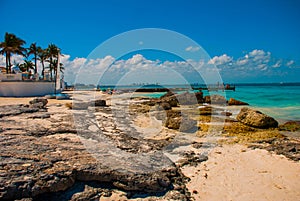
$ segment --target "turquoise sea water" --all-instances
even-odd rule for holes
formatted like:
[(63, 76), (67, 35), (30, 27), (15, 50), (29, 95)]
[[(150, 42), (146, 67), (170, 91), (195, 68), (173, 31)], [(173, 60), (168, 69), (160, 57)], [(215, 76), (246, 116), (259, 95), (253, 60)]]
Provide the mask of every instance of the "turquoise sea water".
[(279, 120), (300, 120), (300, 85), (291, 86), (271, 85), (267, 85), (265, 86), (237, 86), (235, 91), (227, 91), (226, 94), (227, 100), (231, 97), (244, 101), (250, 104), (250, 106), (254, 107), (258, 109)]
[[(254, 85), (240, 86), (236, 86), (236, 91), (216, 92), (211, 92), (210, 94), (214, 94), (217, 93), (221, 95), (225, 95), (227, 99), (232, 98), (230, 97), (249, 103), (252, 108), (253, 107), (275, 118), (282, 121), (291, 120), (296, 120), (300, 121), (300, 84), (290, 85), (286, 85), (274, 84), (276, 85), (269, 84), (271, 85)], [(157, 98), (165, 93), (151, 93), (142, 95), (145, 96)], [(204, 95), (210, 95), (208, 91), (203, 91)]]

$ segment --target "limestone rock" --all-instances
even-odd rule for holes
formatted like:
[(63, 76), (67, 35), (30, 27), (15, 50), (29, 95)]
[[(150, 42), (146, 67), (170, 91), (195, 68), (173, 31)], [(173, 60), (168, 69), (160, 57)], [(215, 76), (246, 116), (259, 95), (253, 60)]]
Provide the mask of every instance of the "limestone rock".
[(46, 98), (36, 98), (34, 99), (29, 102), (31, 106), (41, 108), (43, 108), (47, 105), (48, 101)]
[(220, 95), (215, 94), (210, 96), (206, 96), (204, 97), (204, 101), (205, 103), (214, 104), (226, 104), (226, 102), (227, 102), (225, 97)]
[(171, 107), (177, 107), (178, 105), (178, 101), (175, 95), (171, 95), (173, 96), (164, 96), (161, 98), (160, 98), (159, 102), (164, 102), (168, 103)]
[(216, 114), (213, 110), (214, 110), (213, 107), (209, 106), (204, 106), (206, 107), (202, 107), (199, 109), (200, 115), (209, 116)]
[(253, 127), (266, 129), (269, 128), (274, 128), (278, 127), (278, 122), (273, 118), (256, 110), (245, 107), (243, 108), (242, 108), (240, 112), (237, 116), (237, 120), (246, 125)]
[(185, 93), (184, 93), (176, 95), (177, 98), (179, 102), (179, 104), (183, 105), (187, 105), (198, 104), (203, 103), (203, 94), (202, 92), (192, 93), (187, 92)]
[(160, 107), (164, 110), (168, 110), (172, 109), (171, 105), (167, 102), (162, 102), (160, 105)]
[[(28, 121), (28, 118), (39, 117), (45, 113), (36, 108), (31, 108), (27, 105), (17, 105), (13, 106), (0, 106), (1, 117), (0, 126), (0, 200), (15, 200), (19, 199), (38, 200), (46, 200), (50, 197), (54, 200), (58, 200), (55, 195), (62, 195), (65, 191), (67, 196), (75, 195), (71, 188), (79, 182), (96, 182), (100, 185), (104, 183), (113, 188), (127, 192), (135, 192), (144, 194), (151, 193), (159, 193), (173, 191), (184, 198), (187, 198), (183, 176), (173, 162), (160, 151), (169, 142), (149, 139), (145, 138), (131, 126), (131, 121), (125, 116), (123, 108), (115, 108), (113, 112), (109, 107), (102, 107), (96, 108), (95, 112), (83, 110), (79, 110), (73, 113), (65, 108), (61, 108), (62, 112), (57, 112), (49, 117), (38, 121)], [(97, 197), (102, 196), (104, 191), (98, 188), (93, 188), (86, 196), (86, 200), (92, 200)], [(89, 116), (97, 114), (98, 125), (103, 131), (94, 132), (87, 129), (96, 123)], [(171, 189), (173, 185), (182, 186), (176, 190)], [(110, 133), (104, 130), (111, 126)], [(75, 121), (74, 114), (78, 114)], [(19, 118), (13, 118), (16, 114)]]
[(97, 100), (93, 101), (92, 100), (91, 105), (95, 105), (93, 106), (98, 107), (106, 106), (106, 101), (104, 100), (99, 99)]
[(20, 115), (26, 113), (31, 113), (38, 112), (40, 109), (36, 107), (32, 108), (29, 107), (29, 105), (20, 104), (18, 105), (13, 105), (1, 106), (0, 109), (0, 118), (7, 116), (11, 116)]
[(90, 103), (88, 102), (75, 102), (71, 103), (70, 109), (81, 110), (86, 110), (90, 105)]
[(233, 98), (230, 98), (228, 101), (228, 105), (250, 105), (248, 103), (237, 100)]
[(289, 121), (285, 123), (284, 124), (279, 126), (279, 130), (284, 131), (292, 131), (290, 132), (300, 131), (300, 121)]
[(181, 114), (181, 112), (179, 111), (178, 111), (171, 110), (167, 111), (167, 117), (164, 125), (168, 128), (181, 131), (183, 132), (187, 132), (196, 128), (197, 124), (197, 121), (189, 118), (185, 115)]

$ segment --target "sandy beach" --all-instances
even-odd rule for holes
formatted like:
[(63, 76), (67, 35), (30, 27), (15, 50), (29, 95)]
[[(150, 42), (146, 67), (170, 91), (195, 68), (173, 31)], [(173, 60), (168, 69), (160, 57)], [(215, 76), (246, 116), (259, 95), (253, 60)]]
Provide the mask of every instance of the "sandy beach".
[[(201, 137), (198, 132), (191, 134), (181, 134), (176, 130), (165, 128), (161, 121), (146, 113), (142, 113), (134, 117), (130, 124), (135, 128), (134, 132), (142, 133), (143, 143), (139, 143), (139, 148), (135, 151), (136, 146), (132, 140), (135, 135), (132, 129), (130, 138), (120, 139), (118, 132), (122, 132), (121, 128), (125, 129), (121, 123), (110, 121), (108, 110), (121, 111), (121, 105), (126, 103), (120, 98), (114, 97), (114, 101), (110, 101), (111, 96), (100, 92), (96, 96), (90, 92), (78, 92), (77, 99), (81, 97), (85, 100), (92, 99), (103, 99), (107, 101), (109, 107), (94, 110), (99, 128), (103, 128), (106, 136), (115, 134), (116, 138), (111, 136), (99, 146), (108, 147), (111, 153), (106, 154), (104, 161), (111, 165), (116, 165), (113, 160), (122, 161), (116, 167), (136, 168), (140, 171), (137, 160), (146, 160), (146, 154), (152, 154), (151, 150), (158, 146), (162, 146), (162, 153), (166, 159), (175, 164), (179, 171), (183, 174), (180, 178), (186, 177), (185, 182), (181, 183), (181, 187), (176, 187), (177, 184), (173, 184), (173, 190), (169, 189), (159, 196), (150, 195), (146, 196), (128, 196), (129, 191), (123, 190), (132, 188), (113, 183), (114, 187), (110, 189), (108, 194), (104, 196), (103, 191), (98, 194), (97, 200), (171, 200), (226, 201), (230, 200), (234, 201), (269, 200), (276, 201), (287, 200), (300, 200), (300, 161), (290, 159), (283, 155), (257, 148), (248, 148), (249, 143), (216, 143), (213, 147), (208, 148), (200, 144), (207, 141), (207, 137)], [(65, 105), (73, 100), (64, 100), (48, 99), (47, 112), (51, 118), (32, 117), (32, 114), (10, 115), (1, 118), (1, 136), (2, 158), (6, 157), (1, 167), (1, 188), (6, 189), (5, 182), (14, 182), (15, 176), (6, 176), (21, 164), (22, 168), (32, 166), (27, 164), (37, 163), (34, 166), (40, 166), (37, 162), (31, 161), (32, 155), (23, 162), (16, 162), (14, 158), (8, 163), (7, 157), (20, 158), (19, 153), (10, 150), (8, 146), (17, 146), (13, 149), (27, 150), (28, 154), (35, 152), (37, 157), (46, 157), (45, 154), (49, 152), (52, 157), (57, 157), (58, 162), (53, 162), (53, 168), (46, 172), (57, 172), (60, 159), (65, 168), (60, 166), (59, 171), (68, 172), (71, 166), (83, 168), (81, 163), (94, 164), (93, 160), (85, 149), (77, 147), (82, 143), (94, 143), (94, 141), (82, 141), (82, 137), (72, 130), (72, 116), (72, 110), (68, 109)], [(4, 98), (0, 97), (0, 106), (23, 104), (28, 104), (32, 98)], [(22, 178), (25, 183), (30, 176), (40, 178), (35, 171), (46, 171), (43, 169), (32, 169), (32, 173), (28, 170)], [(13, 139), (19, 140), (18, 135), (24, 140), (23, 145), (8, 145), (7, 142)], [(43, 154), (38, 150), (45, 146), (44, 141), (55, 147), (54, 152), (50, 148)], [(37, 144), (41, 146), (36, 150), (29, 150), (30, 143)], [(166, 167), (169, 162), (156, 163), (157, 167)], [(77, 189), (76, 193), (82, 195), (91, 191), (87, 188), (80, 194)], [(89, 157), (83, 158), (76, 155), (83, 152)], [(64, 185), (60, 183), (58, 189), (66, 190), (70, 187), (60, 187)], [(88, 126), (87, 130), (94, 130), (94, 126)], [(135, 154), (144, 153), (141, 159)], [(8, 192), (2, 191), (0, 195), (5, 196)], [(188, 197), (180, 197), (182, 191)], [(68, 200), (76, 200), (75, 194)], [(93, 181), (92, 176), (91, 179), (84, 179), (83, 181)], [(36, 135), (32, 129), (33, 125), (36, 129)], [(109, 147), (115, 143), (119, 145), (115, 147)], [(299, 143), (299, 138), (292, 138)], [(207, 159), (200, 159), (203, 154)], [(14, 167), (8, 164), (15, 163)], [(42, 130), (47, 126), (47, 131)], [(76, 149), (81, 150), (77, 154)], [(33, 133), (28, 136), (28, 132)], [(170, 148), (170, 144), (175, 147)], [(98, 162), (103, 160), (98, 158)], [(125, 164), (124, 159), (128, 160)], [(47, 161), (49, 159), (41, 159)]]
[(207, 161), (196, 167), (189, 167), (183, 168), (183, 173), (192, 179), (187, 185), (189, 190), (193, 193), (195, 200), (209, 200), (213, 201), (228, 200), (240, 201), (263, 200), (271, 200), (275, 201), (286, 200), (298, 200), (300, 197), (299, 189), (300, 181), (300, 166), (299, 162), (292, 161), (281, 155), (273, 154), (265, 150), (261, 150), (257, 149), (253, 150), (241, 145), (226, 145), (228, 146), (218, 147), (212, 150)]

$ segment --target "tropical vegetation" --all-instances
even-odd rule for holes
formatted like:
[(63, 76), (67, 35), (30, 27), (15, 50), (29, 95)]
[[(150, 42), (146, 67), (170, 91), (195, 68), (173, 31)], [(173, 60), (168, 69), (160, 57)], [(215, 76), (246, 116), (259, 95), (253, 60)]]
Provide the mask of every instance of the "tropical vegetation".
[[(10, 33), (5, 33), (4, 40), (3, 42), (0, 42), (0, 54), (5, 55), (6, 65), (6, 74), (13, 73), (12, 69), (11, 56), (15, 54), (16, 55), (20, 55), (24, 57), (24, 62), (20, 64), (13, 64), (17, 67), (23, 72), (27, 72), (35, 75), (39, 72), (38, 65), (38, 60), (42, 67), (40, 80), (45, 78), (45, 69), (49, 69), (51, 80), (55, 80), (58, 74), (57, 70), (60, 66), (60, 70), (62, 73), (64, 69), (62, 63), (59, 63), (59, 58), (64, 55), (61, 54), (61, 49), (54, 44), (49, 44), (47, 48), (44, 49), (35, 43), (29, 44), (31, 45), (27, 48), (23, 46), (27, 43), (25, 41), (18, 37), (14, 34)], [(48, 66), (44, 66), (47, 64), (48, 62)], [(33, 73), (30, 71), (33, 70)]]

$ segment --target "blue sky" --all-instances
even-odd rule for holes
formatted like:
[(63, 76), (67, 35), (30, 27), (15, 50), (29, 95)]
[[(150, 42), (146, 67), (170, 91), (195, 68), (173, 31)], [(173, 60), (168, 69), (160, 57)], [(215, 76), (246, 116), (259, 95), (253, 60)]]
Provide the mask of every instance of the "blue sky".
[[(118, 34), (135, 29), (148, 28), (161, 28), (175, 31), (190, 38), (203, 47), (213, 60), (216, 66), (221, 69), (221, 74), (227, 82), (255, 82), (300, 81), (299, 75), (300, 59), (300, 1), (294, 0), (274, 0), (230, 1), (214, 0), (210, 1), (192, 0), (156, 0), (150, 1), (126, 0), (92, 1), (88, 0), (58, 1), (44, 2), (32, 0), (21, 1), (0, 0), (0, 12), (2, 16), (0, 36), (7, 32), (14, 33), (29, 43), (36, 42), (44, 48), (50, 43), (57, 44), (68, 57), (67, 65), (74, 64), (74, 59), (87, 58), (93, 49), (106, 40)], [(155, 60), (155, 54), (144, 54), (144, 59)], [(176, 57), (158, 57), (161, 61), (174, 60)], [(265, 64), (259, 69), (265, 71), (261, 73), (255, 67), (261, 64)], [(252, 58), (251, 62), (243, 60)]]

